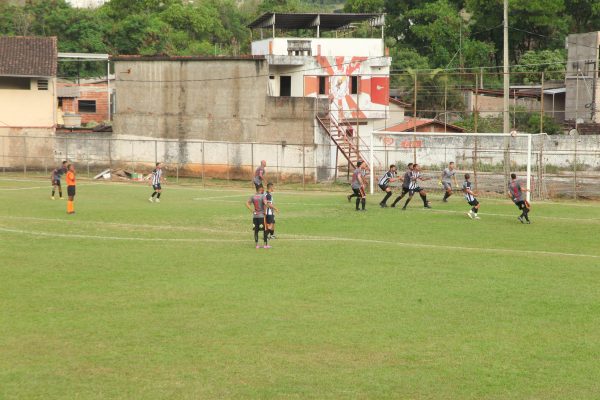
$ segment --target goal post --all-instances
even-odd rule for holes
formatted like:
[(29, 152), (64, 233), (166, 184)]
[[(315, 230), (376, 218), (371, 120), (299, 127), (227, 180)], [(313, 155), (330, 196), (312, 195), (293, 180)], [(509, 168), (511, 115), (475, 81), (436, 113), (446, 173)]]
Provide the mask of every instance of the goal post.
[[(441, 174), (441, 170), (451, 161), (455, 162), (457, 171), (475, 174), (475, 185), (478, 185), (478, 177), (483, 178), (483, 184), (479, 185), (487, 190), (506, 192), (506, 184), (510, 178), (505, 171), (513, 171), (519, 175), (525, 175), (527, 191), (526, 198), (530, 203), (532, 186), (533, 138), (542, 134), (512, 133), (453, 133), (431, 132), (398, 132), (382, 130), (376, 130), (371, 133), (369, 151), (370, 181), (370, 193), (373, 194), (375, 189), (375, 180), (385, 172), (390, 164), (415, 162), (425, 166), (427, 170)], [(510, 162), (508, 169), (504, 169), (507, 158)]]

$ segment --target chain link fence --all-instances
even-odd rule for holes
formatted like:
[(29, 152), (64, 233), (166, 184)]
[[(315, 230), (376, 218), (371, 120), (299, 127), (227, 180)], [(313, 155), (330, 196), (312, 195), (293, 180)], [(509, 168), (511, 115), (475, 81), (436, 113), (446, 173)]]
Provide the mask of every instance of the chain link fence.
[[(261, 160), (267, 161), (268, 180), (278, 183), (304, 188), (316, 184), (320, 189), (343, 190), (352, 173), (345, 158), (330, 144), (239, 143), (198, 141), (123, 139), (82, 136), (0, 136), (0, 160), (2, 173), (29, 176), (48, 175), (64, 160), (75, 163), (80, 175), (92, 178), (106, 169), (122, 169), (132, 173), (148, 174), (157, 162), (163, 162), (170, 179), (206, 185), (225, 183), (249, 182)], [(424, 185), (430, 190), (437, 190), (441, 170), (451, 161), (455, 161), (461, 183), (463, 173), (471, 173), (479, 192), (503, 194), (509, 177), (506, 171), (517, 173), (521, 177), (525, 177), (527, 161), (527, 138), (511, 138), (507, 153), (501, 138), (482, 135), (478, 137), (420, 136), (409, 136), (385, 138), (374, 146), (374, 172), (376, 179), (392, 164), (397, 164), (401, 172), (408, 162), (419, 162), (425, 174), (432, 179)], [(533, 196), (538, 199), (557, 198), (600, 198), (600, 136), (539, 135), (534, 137), (532, 151)]]

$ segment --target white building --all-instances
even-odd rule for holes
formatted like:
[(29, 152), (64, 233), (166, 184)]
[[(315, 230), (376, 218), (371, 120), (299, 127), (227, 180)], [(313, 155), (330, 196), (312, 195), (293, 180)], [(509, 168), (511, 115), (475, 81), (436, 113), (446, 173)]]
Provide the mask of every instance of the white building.
[[(258, 31), (261, 38), (252, 42), (252, 55), (264, 55), (269, 65), (269, 78), (268, 95), (276, 97), (312, 97), (329, 99), (327, 110), (308, 110), (315, 112), (320, 124), (336, 141), (344, 131), (354, 136), (354, 144), (358, 147), (360, 138), (368, 142), (371, 130), (385, 127), (402, 120), (404, 114), (400, 111), (394, 119), (390, 114), (389, 91), (389, 76), (391, 61), (383, 41), (384, 14), (286, 14), (266, 13), (249, 25), (254, 34)], [(368, 22), (373, 28), (377, 28), (378, 38), (357, 38), (339, 37), (341, 32), (348, 32), (352, 25), (361, 22)], [(313, 30), (315, 37), (277, 37), (277, 32)], [(352, 149), (339, 148), (343, 152), (352, 153)], [(351, 163), (362, 156), (356, 151), (357, 157)], [(328, 32), (327, 37), (323, 37), (323, 32)], [(266, 31), (271, 37), (265, 38)]]
[(97, 8), (111, 0), (66, 0), (72, 7), (77, 8)]

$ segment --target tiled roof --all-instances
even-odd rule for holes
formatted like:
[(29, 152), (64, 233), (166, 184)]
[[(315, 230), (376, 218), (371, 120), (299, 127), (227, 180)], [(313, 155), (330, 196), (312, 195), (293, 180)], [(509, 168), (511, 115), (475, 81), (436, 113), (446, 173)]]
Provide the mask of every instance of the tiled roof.
[[(411, 117), (406, 117), (404, 121), (398, 124), (392, 126), (385, 129), (386, 131), (395, 132), (409, 132), (416, 128), (418, 129), (421, 127), (427, 126), (433, 124), (438, 125), (443, 127), (444, 123), (437, 120), (420, 118), (416, 119)], [(450, 124), (445, 124), (446, 128), (452, 131), (464, 132), (463, 128)]]
[(12, 36), (4, 36), (0, 38), (0, 76), (20, 76), (49, 77), (56, 76), (57, 68), (57, 37), (34, 37)]

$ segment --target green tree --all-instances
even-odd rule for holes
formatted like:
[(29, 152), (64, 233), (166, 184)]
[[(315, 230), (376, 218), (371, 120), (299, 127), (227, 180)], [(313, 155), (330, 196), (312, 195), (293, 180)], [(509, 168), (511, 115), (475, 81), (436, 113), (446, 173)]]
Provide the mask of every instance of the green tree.
[(598, 30), (600, 26), (600, 2), (597, 0), (565, 0), (565, 8), (571, 16), (569, 32), (574, 33), (584, 33)]
[(527, 51), (520, 59), (519, 64), (511, 69), (515, 72), (519, 74), (513, 74), (512, 78), (515, 82), (520, 83), (528, 84), (541, 82), (541, 73), (544, 72), (544, 80), (564, 80), (565, 76), (565, 67), (566, 55), (564, 50), (541, 50), (539, 51)]
[(377, 13), (383, 11), (384, 7), (384, 0), (347, 0), (344, 6), (344, 11), (351, 13)]
[[(564, 0), (509, 0), (509, 47), (511, 52), (510, 56), (513, 63), (518, 63), (521, 55), (527, 51), (537, 49), (558, 48), (564, 45), (564, 38), (568, 30), (569, 16), (565, 12)], [(502, 60), (503, 36), (502, 26), (503, 18), (503, 0), (466, 0), (466, 9), (472, 14), (473, 22), (473, 31), (480, 32), (476, 36), (485, 41), (490, 41), (494, 43), (496, 51), (496, 62), (499, 66)]]

